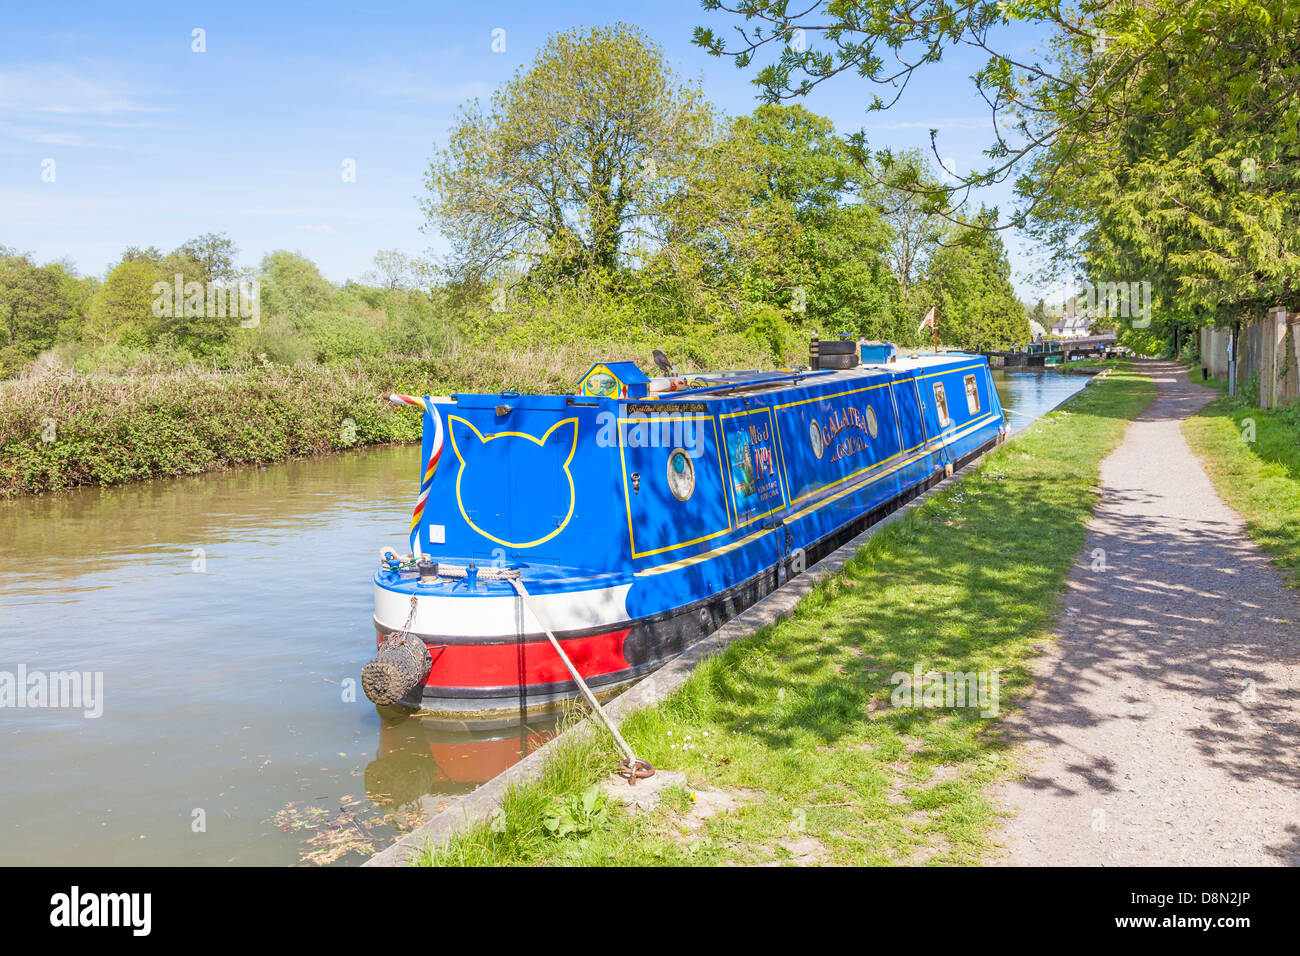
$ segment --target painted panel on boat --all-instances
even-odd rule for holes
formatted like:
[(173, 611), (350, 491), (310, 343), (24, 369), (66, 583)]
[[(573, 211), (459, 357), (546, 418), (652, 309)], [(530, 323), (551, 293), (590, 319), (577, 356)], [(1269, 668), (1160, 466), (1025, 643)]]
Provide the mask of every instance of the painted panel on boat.
[(732, 509), (738, 527), (743, 527), (777, 512), (785, 506), (784, 489), (778, 466), (778, 452), (775, 435), (775, 419), (773, 410), (768, 407), (756, 407), (725, 413), (720, 416), (724, 431)]
[[(573, 406), (528, 396), (466, 396), (465, 400), (437, 404), (446, 436), (441, 461), (434, 477), (421, 526), (421, 548), (435, 559), (454, 563), (514, 561), (582, 568), (621, 568), (627, 560), (626, 540), (612, 533), (611, 508), (619, 508), (620, 489), (615, 429), (617, 403), (597, 400)], [(431, 428), (427, 414), (422, 460), (428, 461)], [(511, 406), (504, 415), (496, 412), (499, 405)]]
[[(574, 513), (575, 490), (570, 468), (577, 446), (578, 420), (575, 416), (559, 420), (537, 435), (516, 425), (498, 431), (485, 433), (464, 417), (454, 415), (449, 418), (453, 452), (457, 460), (456, 499), (463, 518), (477, 534), (505, 548), (528, 549), (546, 543), (560, 533)], [(533, 507), (521, 508), (511, 504), (522, 499), (530, 500)]]
[(863, 474), (875, 465), (895, 459), (901, 451), (888, 379), (882, 379), (816, 397), (779, 404), (777, 410), (781, 453), (789, 486), (791, 505), (796, 507), (820, 493)]
[(620, 453), (627, 532), (633, 558), (650, 556), (716, 540), (732, 530), (732, 520), (727, 501), (722, 437), (715, 417), (707, 414), (654, 414), (620, 418)]
[(893, 397), (898, 410), (898, 422), (904, 454), (912, 452), (919, 448), (925, 443), (926, 439), (918, 390), (912, 375), (897, 379), (892, 388)]

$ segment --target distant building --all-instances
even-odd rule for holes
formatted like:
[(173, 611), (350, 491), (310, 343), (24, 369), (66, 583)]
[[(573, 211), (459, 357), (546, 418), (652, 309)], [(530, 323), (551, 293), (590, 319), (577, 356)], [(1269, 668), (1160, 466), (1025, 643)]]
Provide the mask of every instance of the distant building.
[(1092, 319), (1085, 315), (1077, 314), (1073, 315), (1065, 314), (1056, 319), (1051, 328), (1051, 336), (1057, 338), (1074, 338), (1085, 337), (1091, 334)]

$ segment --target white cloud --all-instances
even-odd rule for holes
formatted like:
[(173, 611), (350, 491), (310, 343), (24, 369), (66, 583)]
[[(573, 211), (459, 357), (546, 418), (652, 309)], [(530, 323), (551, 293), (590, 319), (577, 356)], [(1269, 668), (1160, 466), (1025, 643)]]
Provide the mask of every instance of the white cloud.
[(162, 112), (135, 100), (121, 83), (94, 70), (76, 71), (67, 67), (53, 64), (31, 64), (0, 71), (0, 112), (68, 115), (72, 116)]
[(0, 133), (12, 141), (70, 148), (93, 148), (116, 149), (121, 147), (92, 141), (79, 133), (71, 131), (48, 130), (19, 125), (0, 123)]

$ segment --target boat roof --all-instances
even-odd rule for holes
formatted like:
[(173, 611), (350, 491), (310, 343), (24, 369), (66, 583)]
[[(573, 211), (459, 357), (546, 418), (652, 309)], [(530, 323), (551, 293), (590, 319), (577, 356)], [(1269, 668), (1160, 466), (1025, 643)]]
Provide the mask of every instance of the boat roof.
[[(951, 368), (965, 362), (986, 360), (976, 353), (942, 352), (937, 354), (913, 353), (899, 356), (887, 363), (864, 363), (847, 370), (778, 369), (774, 370), (740, 370), (697, 373), (682, 377), (648, 379), (649, 393), (642, 397), (621, 399), (624, 401), (652, 402), (670, 405), (678, 403), (730, 399), (743, 392), (746, 396), (767, 394), (829, 382), (843, 382), (909, 373), (938, 368)], [(516, 406), (522, 401), (528, 408), (566, 408), (573, 399), (573, 393), (553, 395), (522, 395), (514, 390), (496, 393), (457, 393), (447, 398), (429, 396), (435, 400), (451, 401), (465, 408), (486, 408), (500, 406), (503, 396)], [(684, 381), (687, 387), (671, 391), (665, 390), (668, 383)]]
[(660, 402), (691, 401), (728, 398), (736, 390), (742, 388), (750, 395), (769, 393), (823, 381), (838, 381), (867, 378), (892, 373), (916, 371), (950, 366), (955, 362), (981, 357), (974, 353), (956, 352), (911, 353), (887, 363), (864, 363), (852, 369), (842, 370), (812, 370), (740, 371), (713, 373), (699, 373), (691, 377), (694, 381), (707, 382), (707, 385), (669, 393), (661, 392), (655, 396)]

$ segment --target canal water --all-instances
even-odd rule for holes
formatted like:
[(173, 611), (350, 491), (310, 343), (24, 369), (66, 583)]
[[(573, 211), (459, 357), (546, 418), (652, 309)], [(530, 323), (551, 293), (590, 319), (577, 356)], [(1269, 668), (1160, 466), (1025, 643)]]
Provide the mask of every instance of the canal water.
[(1006, 417), (1009, 432), (1013, 434), (1032, 424), (1034, 417), (1043, 414), (1085, 387), (1092, 376), (1080, 370), (1073, 372), (1050, 370), (1007, 371), (995, 368), (992, 373), (1003, 407), (1009, 411)]
[[(481, 736), (434, 730), (413, 719), (385, 721), (360, 693), (358, 671), (373, 652), (370, 577), (382, 547), (401, 548), (416, 488), (417, 446), (371, 449), (275, 466), (0, 502), (0, 675), (80, 671), (102, 676), (102, 691), (87, 709), (0, 707), (0, 864), (353, 864), (548, 739), (546, 725)], [(994, 374), (1005, 406), (1029, 416), (1042, 413), (1082, 387), (1087, 376), (1042, 372)], [(1012, 431), (1031, 420), (1009, 414)]]

